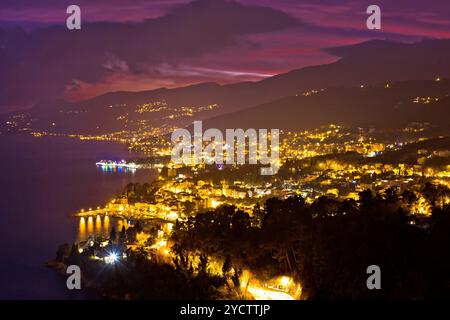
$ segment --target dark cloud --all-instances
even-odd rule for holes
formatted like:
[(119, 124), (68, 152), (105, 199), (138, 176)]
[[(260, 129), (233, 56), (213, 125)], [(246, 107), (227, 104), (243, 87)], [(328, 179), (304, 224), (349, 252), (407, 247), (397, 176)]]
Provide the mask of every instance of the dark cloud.
[[(361, 0), (237, 0), (241, 5), (225, 1), (207, 0), (194, 4), (188, 4), (190, 0), (50, 0), (1, 0), (0, 5), (0, 26), (24, 26), (29, 32), (18, 30), (0, 31), (0, 104), (34, 101), (36, 97), (48, 97), (63, 93), (69, 82), (69, 96), (78, 99), (114, 90), (133, 90), (150, 89), (162, 86), (172, 87), (206, 81), (228, 83), (243, 80), (258, 80), (268, 76), (307, 66), (332, 62), (337, 58), (322, 48), (353, 44), (373, 39), (384, 39), (414, 41), (424, 38), (450, 38), (450, 5), (448, 0), (379, 0), (375, 2), (382, 8), (382, 31), (367, 30), (365, 22), (367, 17), (365, 10), (373, 1)], [(83, 28), (81, 32), (69, 33), (65, 28), (65, 7), (75, 2), (82, 8)], [(296, 24), (302, 20), (302, 28), (288, 28)], [(249, 8), (242, 5), (258, 6)]]
[(243, 5), (235, 2), (218, 0), (198, 0), (187, 5), (179, 7), (164, 16), (137, 23), (110, 23), (102, 22), (83, 24), (81, 31), (69, 31), (63, 26), (53, 26), (25, 32), (20, 29), (6, 30), (0, 31), (0, 67), (2, 71), (0, 77), (0, 105), (32, 102), (37, 99), (53, 97), (63, 94), (67, 85), (76, 80), (87, 83), (94, 83), (117, 72), (128, 72), (132, 74), (146, 74), (150, 69), (163, 64), (174, 66), (189, 58), (217, 51), (241, 44), (242, 36), (279, 30), (300, 25), (298, 20), (286, 14), (270, 8)]

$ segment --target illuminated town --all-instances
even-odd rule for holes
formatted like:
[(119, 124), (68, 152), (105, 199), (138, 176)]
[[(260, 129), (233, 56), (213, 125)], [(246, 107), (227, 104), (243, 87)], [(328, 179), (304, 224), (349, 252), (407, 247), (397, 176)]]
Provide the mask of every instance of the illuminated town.
[[(446, 4), (408, 5), (382, 3), (365, 7), (348, 0), (338, 4), (304, 1), (208, 0), (158, 1), (138, 4), (120, 0), (114, 8), (107, 1), (99, 5), (82, 0), (61, 13), (45, 0), (39, 6), (19, 0), (16, 5), (0, 5), (0, 143), (3, 174), (0, 239), (5, 251), (0, 256), (6, 269), (0, 288), (0, 299), (71, 299), (215, 301), (276, 300), (405, 300), (450, 299), (450, 62), (450, 34)], [(385, 22), (371, 24), (382, 11)]]
[[(129, 183), (122, 192), (93, 208), (82, 208), (73, 214), (78, 221), (78, 240), (72, 247), (65, 245), (59, 247), (56, 261), (82, 261), (93, 272), (102, 264), (111, 265), (135, 263), (140, 259), (145, 259), (152, 265), (169, 267), (186, 275), (191, 280), (205, 277), (214, 284), (217, 279), (215, 296), (225, 299), (248, 299), (279, 300), (308, 299), (315, 291), (303, 288), (302, 278), (291, 265), (290, 259), (283, 261), (288, 267), (265, 270), (245, 258), (233, 256), (223, 248), (214, 250), (195, 245), (191, 232), (195, 232), (201, 242), (204, 235), (195, 231), (203, 216), (211, 215), (210, 228), (216, 228), (214, 215), (225, 215), (232, 226), (235, 219), (252, 233), (262, 229), (269, 213), (270, 204), (277, 199), (283, 203), (294, 202), (296, 207), (305, 206), (315, 215), (333, 217), (346, 214), (348, 210), (363, 210), (364, 201), (389, 202), (388, 209), (404, 212), (407, 223), (412, 228), (428, 230), (432, 224), (433, 211), (446, 209), (450, 202), (450, 140), (447, 129), (441, 130), (429, 122), (412, 122), (403, 127), (392, 129), (380, 129), (373, 127), (355, 127), (332, 123), (305, 130), (282, 129), (280, 132), (276, 175), (260, 175), (259, 164), (205, 164), (208, 156), (203, 150), (200, 161), (176, 162), (171, 159), (173, 143), (170, 135), (176, 128), (191, 127), (196, 114), (212, 112), (220, 106), (213, 103), (204, 107), (169, 107), (165, 101), (154, 101), (127, 108), (117, 119), (124, 124), (121, 131), (113, 131), (100, 134), (82, 134), (62, 132), (55, 128), (44, 131), (33, 129), (33, 120), (23, 114), (10, 117), (6, 123), (6, 130), (26, 133), (36, 138), (53, 137), (121, 143), (122, 147), (141, 156), (124, 160), (98, 159), (95, 165), (105, 172), (135, 172), (146, 170), (156, 173), (156, 177), (142, 183)], [(408, 103), (424, 106), (438, 102), (447, 95), (420, 97), (412, 93)], [(107, 298), (135, 298), (133, 290), (127, 293), (116, 288), (103, 293)], [(328, 90), (321, 89), (302, 92), (298, 99), (320, 99)], [(138, 116), (156, 114), (155, 124), (129, 115), (131, 109)], [(245, 143), (245, 157), (249, 157), (250, 150), (257, 147), (257, 140), (247, 139)], [(391, 83), (381, 90), (391, 90), (402, 85)], [(438, 78), (430, 82), (431, 86), (449, 81)], [(106, 290), (103, 284), (95, 283), (99, 291)], [(314, 213), (316, 206), (323, 206), (322, 212)], [(51, 266), (60, 268), (60, 262), (51, 262)], [(369, 90), (361, 86), (354, 90)], [(230, 151), (224, 147), (224, 156)]]
[[(420, 135), (409, 127), (401, 131), (415, 133), (402, 141), (388, 142), (378, 141), (362, 128), (351, 130), (332, 124), (315, 130), (282, 133), (280, 173), (272, 177), (261, 177), (251, 165), (242, 166), (232, 165), (198, 165), (186, 166), (171, 162), (168, 154), (156, 152), (161, 161), (140, 165), (158, 170), (159, 174), (155, 181), (143, 185), (131, 183), (123, 192), (108, 203), (96, 208), (85, 208), (74, 214), (79, 219), (80, 253), (99, 242), (100, 250), (93, 251), (93, 258), (112, 263), (117, 259), (126, 259), (126, 255), (98, 257), (96, 252), (103, 252), (102, 246), (107, 246), (111, 219), (117, 222), (117, 230), (133, 230), (133, 225), (139, 222), (140, 228), (134, 241), (128, 238), (120, 252), (141, 251), (151, 260), (171, 264), (176, 257), (173, 247), (172, 232), (174, 225), (182, 221), (187, 222), (189, 217), (195, 217), (196, 213), (216, 209), (222, 206), (230, 206), (248, 214), (253, 224), (257, 225), (258, 221), (254, 215), (256, 207), (272, 198), (287, 199), (293, 196), (300, 196), (310, 205), (322, 197), (345, 201), (359, 201), (362, 191), (369, 190), (382, 194), (388, 190), (395, 190), (411, 215), (410, 223), (424, 228), (430, 221), (432, 206), (423, 187), (427, 182), (442, 189), (440, 205), (444, 206), (450, 203), (450, 151), (441, 147), (442, 144), (450, 146), (448, 138), (430, 138)], [(302, 297), (301, 284), (295, 282), (289, 274), (267, 279), (259, 279), (246, 269), (240, 275), (241, 297), (260, 299), (298, 299)], [(386, 155), (395, 155), (407, 149), (412, 149), (414, 160), (403, 163), (395, 159), (391, 161), (386, 160)], [(224, 261), (210, 256), (208, 267), (208, 273), (221, 275)], [(198, 253), (190, 253), (195, 269), (202, 256)], [(144, 224), (149, 231), (156, 226), (157, 232), (147, 232), (141, 229)], [(105, 237), (95, 240), (92, 236), (99, 233)], [(446, 165), (433, 165), (438, 160)], [(160, 159), (169, 159), (166, 163)]]
[[(97, 135), (87, 134), (62, 133), (57, 130), (39, 132), (32, 128), (32, 121), (25, 116), (13, 116), (6, 123), (7, 129), (27, 133), (35, 137), (58, 136), (81, 140), (108, 141), (121, 143), (124, 148), (142, 155), (141, 157), (117, 161), (99, 159), (95, 164), (105, 172), (149, 170), (157, 173), (156, 179), (143, 183), (131, 183), (119, 194), (94, 208), (83, 208), (73, 214), (79, 221), (78, 241), (76, 245), (79, 258), (112, 265), (142, 256), (152, 263), (171, 266), (177, 270), (186, 270), (191, 278), (206, 273), (210, 277), (224, 277), (225, 281), (217, 289), (217, 296), (235, 299), (265, 299), (284, 300), (308, 298), (311, 293), (302, 291), (302, 282), (295, 273), (287, 271), (266, 273), (251, 269), (248, 263), (234, 264), (227, 254), (212, 254), (199, 248), (180, 251), (181, 238), (191, 223), (204, 212), (227, 211), (246, 215), (250, 228), (261, 228), (261, 208), (274, 199), (287, 200), (301, 198), (307, 206), (313, 207), (324, 201), (332, 201), (357, 207), (368, 190), (378, 197), (396, 197), (398, 209), (408, 213), (408, 224), (416, 228), (428, 229), (431, 223), (432, 211), (450, 204), (450, 139), (444, 135), (437, 135), (433, 126), (428, 122), (413, 122), (404, 127), (390, 130), (329, 124), (312, 129), (299, 131), (284, 129), (280, 132), (278, 171), (275, 175), (263, 176), (259, 174), (259, 165), (205, 164), (205, 152), (197, 163), (185, 164), (171, 161), (172, 144), (170, 133), (178, 127), (190, 127), (195, 112), (210, 112), (219, 106), (214, 104), (203, 107), (180, 107), (169, 109), (166, 102), (157, 101), (136, 105), (134, 110), (137, 115), (152, 113), (157, 115), (159, 126), (129, 116), (128, 111), (117, 118), (125, 123), (124, 130)], [(439, 97), (415, 97), (410, 103), (424, 105), (439, 102)], [(303, 92), (301, 98), (320, 97), (327, 90), (322, 89)], [(246, 140), (245, 157), (257, 141)], [(60, 252), (69, 252), (71, 248), (59, 248)], [(385, 90), (392, 88), (391, 84), (383, 86)], [(339, 213), (332, 211), (328, 213), (331, 217)]]

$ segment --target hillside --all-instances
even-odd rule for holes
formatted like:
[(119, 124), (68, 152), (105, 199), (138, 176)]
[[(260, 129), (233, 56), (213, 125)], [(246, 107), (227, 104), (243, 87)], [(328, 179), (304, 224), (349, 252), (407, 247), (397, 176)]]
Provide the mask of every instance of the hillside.
[[(390, 41), (373, 40), (356, 45), (327, 49), (331, 53), (341, 57), (337, 62), (329, 64), (304, 68), (279, 75), (257, 82), (244, 82), (228, 85), (220, 85), (213, 83), (206, 83), (173, 89), (162, 89), (138, 92), (114, 92), (76, 103), (69, 103), (62, 101), (42, 102), (26, 113), (31, 129), (68, 133), (106, 133), (114, 131), (142, 129), (146, 130), (151, 127), (170, 126), (186, 126), (194, 120), (206, 119), (228, 114), (219, 121), (231, 121), (232, 127), (243, 124), (253, 125), (252, 119), (256, 116), (255, 125), (266, 127), (289, 127), (315, 125), (332, 121), (356, 122), (369, 125), (388, 120), (393, 124), (405, 120), (402, 112), (407, 112), (408, 120), (418, 121), (423, 114), (421, 107), (405, 109), (395, 104), (399, 102), (392, 90), (368, 89), (372, 85), (381, 86), (389, 82), (419, 79), (430, 80), (439, 77), (450, 77), (450, 40), (426, 40), (412, 44), (399, 43)], [(404, 97), (410, 98), (415, 95), (420, 95), (420, 85), (416, 88), (409, 88), (403, 93)], [(313, 89), (317, 90), (328, 89), (324, 92), (310, 99), (301, 95)], [(356, 90), (351, 88), (365, 84), (366, 90)], [(193, 113), (180, 111), (191, 107), (195, 109)], [(387, 120), (381, 110), (389, 112)], [(138, 112), (146, 104), (146, 112)], [(164, 104), (164, 110), (160, 111), (161, 103)], [(234, 113), (252, 107), (256, 108)], [(215, 108), (207, 108), (213, 104)], [(391, 110), (395, 105), (397, 110)]]
[(443, 80), (439, 81), (407, 81), (389, 84), (389, 88), (384, 85), (370, 87), (332, 88), (312, 93), (287, 97), (268, 103), (230, 114), (208, 120), (203, 126), (207, 127), (230, 128), (273, 128), (299, 130), (313, 128), (332, 123), (348, 126), (356, 126), (382, 128), (386, 129), (404, 127), (413, 122), (425, 122), (450, 129), (448, 122), (450, 114), (450, 80)]

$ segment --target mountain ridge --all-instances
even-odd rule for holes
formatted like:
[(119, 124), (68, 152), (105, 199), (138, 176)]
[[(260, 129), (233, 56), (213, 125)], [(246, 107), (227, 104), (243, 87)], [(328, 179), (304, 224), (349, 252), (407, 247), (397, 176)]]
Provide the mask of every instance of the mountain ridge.
[[(331, 49), (343, 56), (335, 62), (327, 64), (302, 68), (254, 82), (249, 81), (223, 85), (212, 82), (208, 82), (172, 89), (162, 88), (137, 92), (112, 92), (90, 99), (74, 103), (63, 103), (59, 101), (54, 105), (44, 104), (37, 106), (29, 112), (40, 130), (59, 130), (52, 125), (55, 121), (62, 124), (59, 129), (66, 127), (75, 130), (81, 123), (84, 133), (125, 130), (123, 121), (115, 120), (126, 114), (134, 113), (139, 105), (164, 100), (169, 110), (182, 106), (202, 106), (215, 105), (219, 106), (212, 112), (197, 114), (193, 120), (204, 120), (257, 106), (291, 96), (300, 95), (305, 91), (339, 87), (348, 88), (362, 85), (367, 86), (378, 86), (388, 83), (412, 80), (431, 80), (437, 77), (450, 78), (450, 39), (435, 39), (411, 43), (401, 43), (388, 40), (376, 40)], [(84, 118), (75, 118), (70, 115), (64, 116), (73, 110), (87, 112)], [(154, 113), (140, 115), (136, 120), (154, 120)], [(110, 105), (119, 105), (123, 107), (120, 112), (108, 113)], [(183, 123), (175, 123), (174, 125), (183, 125)]]

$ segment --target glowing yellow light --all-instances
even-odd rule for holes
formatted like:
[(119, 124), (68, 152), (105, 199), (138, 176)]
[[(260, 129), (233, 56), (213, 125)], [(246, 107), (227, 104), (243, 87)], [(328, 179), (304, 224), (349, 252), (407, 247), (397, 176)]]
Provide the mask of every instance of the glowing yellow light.
[(280, 284), (285, 287), (289, 285), (291, 281), (291, 279), (289, 277), (285, 276), (284, 276), (280, 278)]
[(178, 214), (172, 211), (165, 217), (170, 220), (174, 220), (178, 219)]
[(250, 279), (250, 272), (248, 270), (244, 270), (240, 278), (240, 284), (241, 288), (243, 288), (247, 287), (248, 283)]
[(88, 221), (87, 227), (87, 231), (89, 234), (93, 234), (94, 229), (93, 220), (92, 216), (89, 216)]
[(86, 229), (85, 218), (83, 217), (81, 217), (79, 223), (79, 238), (80, 240), (84, 240), (86, 233)]
[(214, 208), (216, 208), (222, 204), (222, 202), (218, 201), (217, 201), (213, 199), (211, 202), (211, 206)]
[(288, 294), (287, 293), (273, 290), (269, 290), (258, 287), (257, 286), (249, 285), (248, 288), (248, 292), (257, 300), (294, 300), (294, 298)]
[(143, 232), (141, 232), (136, 234), (136, 238), (137, 242), (141, 245), (144, 245), (150, 236), (147, 234)]
[(101, 231), (101, 219), (99, 215), (97, 215), (95, 225), (95, 227), (97, 231)]

